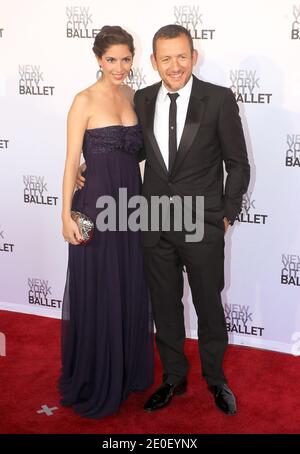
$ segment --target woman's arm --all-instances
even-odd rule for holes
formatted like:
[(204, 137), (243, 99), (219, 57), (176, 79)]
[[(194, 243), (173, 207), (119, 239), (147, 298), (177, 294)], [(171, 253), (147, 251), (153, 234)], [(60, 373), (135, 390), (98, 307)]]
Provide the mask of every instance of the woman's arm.
[(63, 194), (62, 209), (63, 233), (64, 238), (69, 242), (73, 244), (79, 244), (81, 239), (79, 231), (76, 224), (71, 217), (71, 208), (77, 172), (80, 161), (84, 133), (88, 122), (88, 95), (81, 93), (75, 97), (69, 112), (67, 122), (67, 149), (63, 182), (63, 186), (62, 190)]

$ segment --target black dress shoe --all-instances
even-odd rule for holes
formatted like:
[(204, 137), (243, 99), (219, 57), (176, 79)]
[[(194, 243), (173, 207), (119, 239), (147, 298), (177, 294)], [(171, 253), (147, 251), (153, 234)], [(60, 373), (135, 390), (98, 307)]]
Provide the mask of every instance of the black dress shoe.
[(185, 393), (187, 389), (187, 381), (185, 380), (177, 385), (170, 384), (166, 383), (162, 384), (150, 397), (144, 406), (144, 410), (147, 412), (151, 412), (162, 408), (168, 405), (171, 401), (174, 395), (181, 395)]
[(210, 391), (213, 393), (217, 407), (223, 412), (229, 415), (235, 415), (237, 412), (236, 400), (234, 394), (226, 384), (221, 384), (219, 385), (214, 385), (209, 387)]

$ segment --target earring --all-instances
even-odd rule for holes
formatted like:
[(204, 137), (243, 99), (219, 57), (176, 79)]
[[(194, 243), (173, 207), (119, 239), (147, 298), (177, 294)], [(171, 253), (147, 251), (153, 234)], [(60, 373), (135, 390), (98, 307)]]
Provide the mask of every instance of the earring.
[(129, 81), (133, 81), (132, 80), (134, 76), (134, 74), (132, 69), (130, 69), (128, 76)]
[(102, 77), (103, 73), (103, 71), (101, 67), (100, 66), (96, 73), (96, 80), (98, 80)]

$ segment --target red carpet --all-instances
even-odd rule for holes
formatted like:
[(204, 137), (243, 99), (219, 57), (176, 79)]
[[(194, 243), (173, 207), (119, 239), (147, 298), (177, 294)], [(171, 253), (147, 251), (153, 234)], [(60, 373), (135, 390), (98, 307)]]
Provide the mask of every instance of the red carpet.
[[(191, 365), (188, 392), (183, 396), (174, 398), (170, 406), (154, 414), (145, 414), (142, 409), (145, 400), (149, 393), (133, 394), (122, 406), (118, 413), (102, 420), (95, 421), (81, 418), (68, 409), (60, 406), (56, 385), (60, 364), (60, 322), (54, 319), (0, 311), (0, 331), (6, 335), (6, 356), (0, 356), (0, 381), (1, 385), (0, 404), (0, 433), (5, 434), (85, 433), (104, 434), (196, 434), (209, 434), (300, 433), (300, 358), (278, 353), (233, 346), (229, 347), (225, 360), (225, 367), (230, 385), (237, 395), (239, 412), (237, 416), (226, 416), (216, 409), (212, 397), (200, 375), (200, 368), (196, 341), (188, 340), (186, 346), (186, 351)], [(58, 407), (51, 416), (36, 413), (44, 404), (50, 408)], [(161, 370), (158, 358), (156, 358), (156, 386), (160, 383)]]

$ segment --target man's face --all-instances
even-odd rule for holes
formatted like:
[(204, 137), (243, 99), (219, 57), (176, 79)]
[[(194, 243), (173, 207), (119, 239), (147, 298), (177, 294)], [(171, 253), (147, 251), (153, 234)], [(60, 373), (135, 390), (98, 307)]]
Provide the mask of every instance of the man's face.
[(188, 37), (182, 34), (177, 37), (168, 39), (163, 38), (159, 38), (156, 43), (156, 54), (151, 54), (151, 60), (153, 68), (158, 71), (165, 86), (169, 91), (177, 91), (186, 85), (191, 76), (193, 70), (193, 66), (196, 64), (197, 58), (197, 51), (195, 50), (191, 51)]

